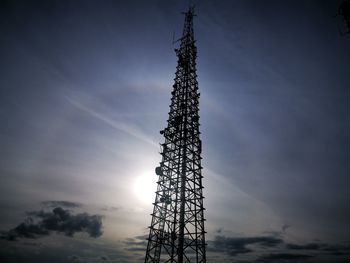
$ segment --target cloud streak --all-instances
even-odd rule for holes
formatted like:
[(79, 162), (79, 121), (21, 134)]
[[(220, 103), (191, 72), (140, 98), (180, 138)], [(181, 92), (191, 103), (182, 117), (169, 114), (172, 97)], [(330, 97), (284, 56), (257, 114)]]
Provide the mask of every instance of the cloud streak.
[(126, 250), (131, 251), (140, 252), (144, 252), (146, 249), (147, 245), (147, 241), (148, 235), (144, 235), (140, 236), (137, 236), (133, 238), (128, 238), (122, 242), (126, 245)]
[(79, 203), (67, 201), (44, 201), (40, 203), (47, 207), (49, 207), (54, 208), (60, 206), (68, 208), (76, 208), (81, 207), (81, 204)]
[(249, 245), (260, 245), (266, 247), (275, 247), (284, 242), (283, 240), (275, 237), (266, 236), (248, 237), (234, 237), (216, 236), (214, 242), (213, 240), (213, 244), (212, 251), (225, 252), (231, 256), (235, 256), (239, 254), (244, 254), (249, 253), (254, 251), (253, 249), (246, 247)]
[(84, 105), (78, 101), (69, 97), (66, 96), (67, 101), (72, 105), (78, 109), (79, 109), (89, 114), (99, 120), (118, 130), (123, 132), (149, 144), (153, 146), (158, 147), (158, 145), (154, 140), (144, 133), (138, 129), (130, 125), (123, 122), (119, 122), (111, 119), (106, 116), (105, 115), (94, 110)]

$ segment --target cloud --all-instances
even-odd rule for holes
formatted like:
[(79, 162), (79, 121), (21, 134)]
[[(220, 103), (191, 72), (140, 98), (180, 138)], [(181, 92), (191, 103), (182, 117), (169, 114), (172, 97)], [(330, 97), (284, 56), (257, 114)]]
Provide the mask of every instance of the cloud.
[(208, 253), (221, 254), (225, 253), (228, 257), (233, 258), (238, 262), (238, 260), (243, 260), (247, 257), (254, 257), (256, 262), (320, 262), (316, 260), (322, 260), (331, 258), (332, 262), (339, 262), (337, 260), (342, 260), (350, 254), (350, 246), (343, 244), (329, 244), (321, 242), (314, 242), (303, 244), (286, 243), (281, 235), (254, 236), (250, 237), (228, 237), (221, 235), (217, 235), (213, 241), (208, 240)]
[(120, 207), (110, 206), (105, 206), (101, 208), (101, 210), (106, 211), (117, 211), (121, 208)]
[(54, 208), (59, 206), (69, 208), (77, 208), (83, 206), (79, 203), (67, 201), (44, 201), (40, 203), (47, 207), (49, 207)]
[(225, 254), (230, 258), (235, 258), (235, 261), (244, 260), (248, 257), (255, 258), (254, 262), (337, 262), (343, 262), (343, 260), (349, 260), (350, 250), (349, 243), (337, 244), (331, 244), (323, 242), (315, 242), (300, 244), (286, 243), (280, 235), (257, 236), (249, 237), (227, 237), (219, 234), (213, 241), (208, 240), (208, 254), (222, 255)]
[(99, 257), (101, 258), (99, 259), (106, 261), (108, 260), (108, 257), (103, 255)]
[(284, 224), (282, 227), (282, 233), (284, 233), (285, 234), (288, 228), (292, 227), (291, 226), (287, 224)]
[(283, 240), (275, 237), (268, 236), (246, 237), (234, 237), (216, 236), (213, 242), (213, 246), (211, 249), (215, 251), (220, 251), (225, 252), (230, 255), (233, 256), (240, 254), (243, 254), (253, 252), (252, 248), (247, 248), (247, 245), (260, 245), (266, 247), (273, 247), (277, 246), (283, 242)]
[(69, 263), (70, 262), (82, 262), (81, 258), (76, 255), (70, 255), (72, 256), (68, 256)]
[(308, 244), (302, 245), (292, 244), (288, 244), (285, 246), (289, 249), (294, 250), (319, 250), (321, 248), (321, 244), (317, 243), (310, 243)]
[(52, 211), (48, 212), (42, 210), (27, 212), (28, 216), (25, 221), (9, 231), (2, 234), (1, 238), (9, 240), (17, 240), (17, 238), (36, 238), (48, 235), (52, 232), (63, 233), (67, 236), (72, 236), (78, 232), (86, 232), (92, 237), (96, 238), (102, 235), (102, 215), (90, 215), (86, 213), (82, 213), (74, 215), (71, 212), (60, 207), (55, 207)]
[[(276, 233), (246, 237), (230, 237), (222, 234), (215, 237), (214, 240), (207, 240), (207, 256), (214, 262), (229, 262), (233, 260), (236, 262), (272, 262), (301, 262), (347, 262), (348, 258), (350, 251), (349, 243), (339, 244), (332, 244), (323, 242), (297, 243), (287, 243), (284, 239), (281, 231)], [(124, 250), (134, 253), (134, 255), (139, 255), (143, 254), (147, 246), (147, 239), (148, 235), (142, 235), (131, 238), (126, 238), (123, 242), (124, 246)], [(226, 232), (221, 228), (214, 230), (216, 234)]]
[(288, 243), (290, 244), (286, 244), (286, 248), (290, 250), (306, 250), (319, 253), (324, 253), (329, 255), (338, 256), (350, 255), (350, 246), (341, 244), (337, 244), (317, 243), (310, 243), (301, 245), (297, 244), (292, 244)]
[(337, 256), (350, 255), (350, 248), (349, 243), (348, 241), (347, 245), (341, 244), (323, 244), (322, 249), (322, 251), (329, 253), (330, 255)]
[(303, 254), (279, 253), (271, 253), (273, 254), (264, 255), (258, 258), (257, 261), (258, 262), (300, 262), (303, 260), (307, 260), (314, 257), (315, 256)]
[(131, 251), (139, 251), (144, 252), (146, 249), (147, 245), (147, 241), (148, 235), (143, 235), (141, 236), (137, 236), (133, 238), (129, 238), (125, 239), (123, 243), (127, 246), (126, 250)]

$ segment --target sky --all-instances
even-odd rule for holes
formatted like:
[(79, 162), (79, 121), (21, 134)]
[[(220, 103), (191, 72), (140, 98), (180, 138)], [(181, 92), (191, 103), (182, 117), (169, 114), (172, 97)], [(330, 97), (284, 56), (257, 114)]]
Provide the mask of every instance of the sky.
[(176, 64), (173, 39), (181, 35), (184, 17), (181, 13), (191, 4), (196, 4), (194, 27), (198, 51), (197, 70), (200, 93), (200, 112), (204, 184), (207, 250), (208, 262), (349, 262), (350, 258), (350, 156), (349, 152), (350, 140), (350, 35), (340, 34), (347, 30), (341, 16), (336, 16), (341, 0), (306, 1), (250, 0), (204, 0), (200, 1), (150, 0), (111, 1), (73, 0), (28, 1), (3, 0), (0, 6), (0, 262), (121, 262), (130, 263), (143, 261), (145, 247), (157, 178), (153, 170), (161, 160), (159, 144), (164, 140), (159, 133), (166, 125)]

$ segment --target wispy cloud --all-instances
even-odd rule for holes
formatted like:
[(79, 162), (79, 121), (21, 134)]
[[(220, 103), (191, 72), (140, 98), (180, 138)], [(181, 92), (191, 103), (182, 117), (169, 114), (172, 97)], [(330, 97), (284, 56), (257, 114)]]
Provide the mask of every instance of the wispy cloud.
[(40, 203), (42, 204), (42, 205), (47, 207), (54, 208), (58, 207), (59, 206), (69, 208), (75, 208), (83, 206), (79, 203), (67, 201), (44, 201)]
[(146, 240), (148, 237), (148, 235), (144, 235), (140, 236), (137, 236), (133, 238), (128, 238), (122, 242), (126, 245), (126, 250), (131, 251), (135, 251), (143, 252), (145, 251), (147, 246), (147, 242)]
[(132, 136), (149, 144), (153, 146), (158, 147), (158, 144), (149, 136), (135, 127), (131, 125), (124, 122), (122, 122), (110, 119), (109, 117), (102, 113), (98, 112), (93, 109), (86, 106), (76, 100), (66, 96), (67, 101), (72, 104), (76, 108), (88, 113), (93, 117), (102, 121), (112, 127), (127, 134)]

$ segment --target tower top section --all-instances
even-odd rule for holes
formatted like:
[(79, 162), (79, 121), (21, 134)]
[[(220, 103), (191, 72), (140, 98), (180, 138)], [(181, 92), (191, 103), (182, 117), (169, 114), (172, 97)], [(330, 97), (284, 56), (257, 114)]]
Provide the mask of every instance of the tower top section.
[(190, 6), (187, 12), (183, 12), (181, 13), (185, 15), (185, 20), (182, 35), (182, 37), (175, 41), (173, 42), (175, 43), (181, 41), (181, 45), (184, 41), (188, 43), (188, 41), (194, 41), (194, 40), (193, 19), (196, 15), (194, 11), (195, 6)]

